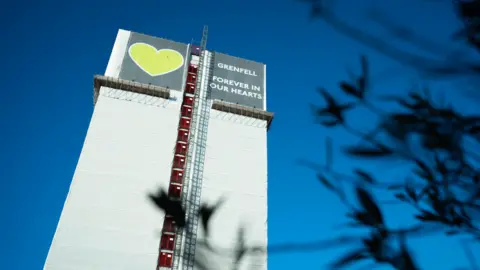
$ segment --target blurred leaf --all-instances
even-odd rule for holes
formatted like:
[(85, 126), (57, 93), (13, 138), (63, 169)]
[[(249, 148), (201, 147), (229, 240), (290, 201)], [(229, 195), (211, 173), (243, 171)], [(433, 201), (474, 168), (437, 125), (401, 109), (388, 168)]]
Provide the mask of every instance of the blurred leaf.
[(148, 197), (156, 206), (164, 211), (166, 215), (171, 215), (175, 221), (175, 225), (181, 228), (185, 226), (186, 222), (186, 214), (179, 200), (172, 200), (163, 188), (158, 190), (157, 194), (149, 194)]
[(415, 92), (409, 92), (409, 94), (408, 94), (410, 98), (411, 98), (418, 102), (424, 102), (425, 100), (422, 96)]
[(398, 199), (402, 201), (408, 201), (406, 197), (403, 193), (396, 193), (394, 196)]
[(479, 124), (480, 126), (480, 116), (465, 116), (463, 117), (462, 118), (461, 123), (465, 126), (469, 127), (473, 126), (474, 127), (478, 127)]
[(362, 180), (371, 184), (375, 184), (376, 182), (374, 178), (368, 173), (363, 170), (359, 169), (355, 169), (354, 171)]
[(454, 4), (456, 4), (459, 14), (463, 19), (467, 20), (472, 21), (476, 19), (480, 16), (480, 3), (479, 1), (471, 0), (466, 1), (464, 0), (458, 0), (460, 1), (455, 1)]
[(336, 187), (331, 184), (323, 175), (319, 174), (317, 174), (317, 179), (327, 188), (333, 191), (336, 191)]
[[(351, 103), (342, 104), (338, 104), (334, 98), (327, 92), (325, 88), (316, 89), (323, 97), (326, 103), (326, 107), (321, 109), (317, 109), (315, 113), (317, 117), (330, 117), (335, 119), (333, 120), (339, 123), (339, 124), (343, 124), (345, 120), (344, 117), (344, 113), (348, 110), (353, 108), (355, 104)], [(333, 125), (334, 122), (327, 122), (329, 123), (324, 123), (324, 125)]]
[(419, 168), (421, 170), (415, 170), (416, 174), (422, 178), (430, 182), (433, 182), (435, 179), (434, 175), (431, 169), (423, 162), (419, 160), (415, 160), (416, 164)]
[(413, 188), (412, 186), (407, 184), (405, 187), (405, 190), (409, 198), (415, 202), (417, 202), (417, 197), (416, 192)]
[(396, 190), (404, 188), (404, 184), (391, 184), (393, 185), (389, 185), (387, 189), (392, 190)]
[(419, 118), (415, 114), (409, 113), (398, 113), (390, 115), (390, 118), (398, 124), (400, 125), (409, 126), (415, 125), (419, 124)]
[(473, 135), (475, 135), (480, 134), (480, 125), (476, 126), (473, 126), (468, 129), (467, 132)]
[(383, 222), (384, 223), (382, 214), (379, 208), (376, 203), (371, 196), (366, 190), (361, 187), (357, 187), (356, 189), (358, 198), (360, 203), (374, 223), (376, 224), (374, 225), (383, 225)]
[(405, 245), (403, 243), (401, 250), (401, 254), (403, 261), (403, 265), (402, 270), (419, 270), (419, 269), (416, 265), (410, 253), (407, 249)]
[(361, 260), (368, 258), (368, 257), (365, 253), (365, 249), (361, 249), (359, 250), (353, 251), (344, 256), (333, 263), (330, 267), (332, 269), (338, 269), (344, 267)]
[(246, 253), (247, 250), (245, 244), (245, 229), (242, 225), (239, 230), (237, 236), (236, 247), (235, 245), (234, 264), (237, 265), (238, 265)]
[(420, 220), (429, 222), (433, 221), (438, 222), (442, 221), (442, 218), (439, 216), (427, 211), (423, 210), (422, 209), (422, 213), (420, 215), (416, 215), (416, 218)]
[(366, 92), (367, 88), (368, 88), (369, 72), (368, 64), (368, 60), (365, 55), (362, 55), (361, 58), (361, 64), (362, 74), (360, 78), (359, 79), (359, 87), (361, 92)]
[(449, 173), (449, 171), (445, 164), (438, 156), (439, 155), (435, 155), (436, 171), (442, 175), (444, 177), (446, 177)]
[(210, 230), (209, 229), (210, 219), (220, 206), (220, 205), (224, 203), (225, 199), (225, 197), (221, 197), (213, 206), (210, 206), (206, 204), (205, 203), (200, 206), (199, 213), (198, 213), (201, 219), (202, 224), (204, 231), (205, 237), (208, 238)]
[(335, 120), (331, 120), (333, 121), (324, 121), (320, 122), (320, 124), (326, 127), (334, 127), (339, 125), (341, 123)]
[(363, 98), (363, 93), (362, 93), (352, 85), (346, 82), (341, 82), (340, 84), (340, 88), (347, 94), (355, 97), (360, 99)]
[(372, 257), (378, 262), (384, 260), (386, 254), (384, 253), (386, 252), (385, 247), (386, 242), (389, 235), (388, 231), (384, 230), (375, 230), (371, 232), (369, 237), (363, 239), (364, 246), (366, 247)]
[(322, 87), (323, 88), (318, 88), (317, 91), (324, 99), (327, 104), (331, 104), (335, 105), (337, 104), (334, 98), (330, 95), (326, 89)]
[(353, 146), (351, 147), (347, 147), (345, 151), (347, 154), (355, 157), (364, 158), (376, 158), (385, 157), (393, 155), (393, 152), (389, 149), (385, 147), (376, 147), (378, 148), (371, 147)]

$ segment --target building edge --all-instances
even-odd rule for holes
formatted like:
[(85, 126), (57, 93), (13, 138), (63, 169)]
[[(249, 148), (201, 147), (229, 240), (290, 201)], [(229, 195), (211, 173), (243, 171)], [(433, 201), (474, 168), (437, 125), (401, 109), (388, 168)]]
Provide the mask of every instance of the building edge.
[(116, 78), (118, 78), (120, 73), (123, 61), (126, 54), (127, 48), (128, 43), (130, 39), (131, 33), (130, 31), (119, 29), (114, 44), (107, 66), (105, 73), (105, 76)]

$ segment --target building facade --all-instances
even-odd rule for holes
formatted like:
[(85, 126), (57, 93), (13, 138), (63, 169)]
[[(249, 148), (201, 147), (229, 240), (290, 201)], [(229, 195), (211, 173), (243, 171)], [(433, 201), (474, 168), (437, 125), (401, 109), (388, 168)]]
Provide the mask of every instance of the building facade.
[[(235, 246), (239, 228), (244, 228), (247, 246), (267, 246), (267, 131), (273, 117), (266, 109), (265, 64), (258, 63), (206, 50), (207, 33), (205, 28), (200, 46), (179, 43), (123, 30), (118, 33), (105, 74), (94, 78), (94, 110), (84, 144), (44, 267), (49, 270), (160, 269), (196, 269), (196, 263), (207, 258), (211, 269), (222, 269), (233, 260), (230, 255), (213, 253), (198, 246), (205, 240), (197, 214), (201, 204), (213, 204), (224, 197), (224, 202), (212, 218), (210, 244), (223, 250)], [(172, 218), (159, 211), (146, 196), (160, 188), (167, 190), (170, 198), (181, 201), (186, 211), (188, 223), (186, 230), (177, 230)], [(248, 255), (242, 262), (242, 269), (267, 269), (267, 255)]]

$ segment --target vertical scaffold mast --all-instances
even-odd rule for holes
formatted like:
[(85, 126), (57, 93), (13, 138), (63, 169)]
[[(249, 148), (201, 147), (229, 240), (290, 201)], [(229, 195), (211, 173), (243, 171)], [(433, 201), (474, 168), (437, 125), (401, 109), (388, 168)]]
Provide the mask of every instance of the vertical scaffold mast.
[(180, 270), (193, 269), (195, 258), (195, 252), (197, 232), (199, 220), (198, 213), (200, 207), (204, 164), (207, 136), (209, 117), (212, 100), (209, 99), (208, 79), (210, 75), (210, 57), (206, 50), (208, 34), (208, 27), (204, 25), (200, 47), (200, 51), (197, 81), (196, 80), (195, 95), (191, 127), (191, 135), (189, 139), (189, 151), (185, 168), (185, 174), (186, 180), (182, 194), (182, 205), (186, 211), (187, 224), (185, 229), (176, 234), (173, 269)]

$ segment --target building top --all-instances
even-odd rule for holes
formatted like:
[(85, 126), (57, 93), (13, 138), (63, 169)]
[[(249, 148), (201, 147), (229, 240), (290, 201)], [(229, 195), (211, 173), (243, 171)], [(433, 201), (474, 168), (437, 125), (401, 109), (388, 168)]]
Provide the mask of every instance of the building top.
[[(181, 43), (124, 30), (119, 30), (104, 77), (115, 78), (168, 89), (177, 92), (182, 92), (186, 86), (186, 82), (190, 60), (190, 53), (193, 45)], [(262, 110), (266, 110), (266, 65), (261, 63), (221, 53), (211, 52), (211, 58), (208, 64), (210, 69), (208, 84), (212, 99)]]

